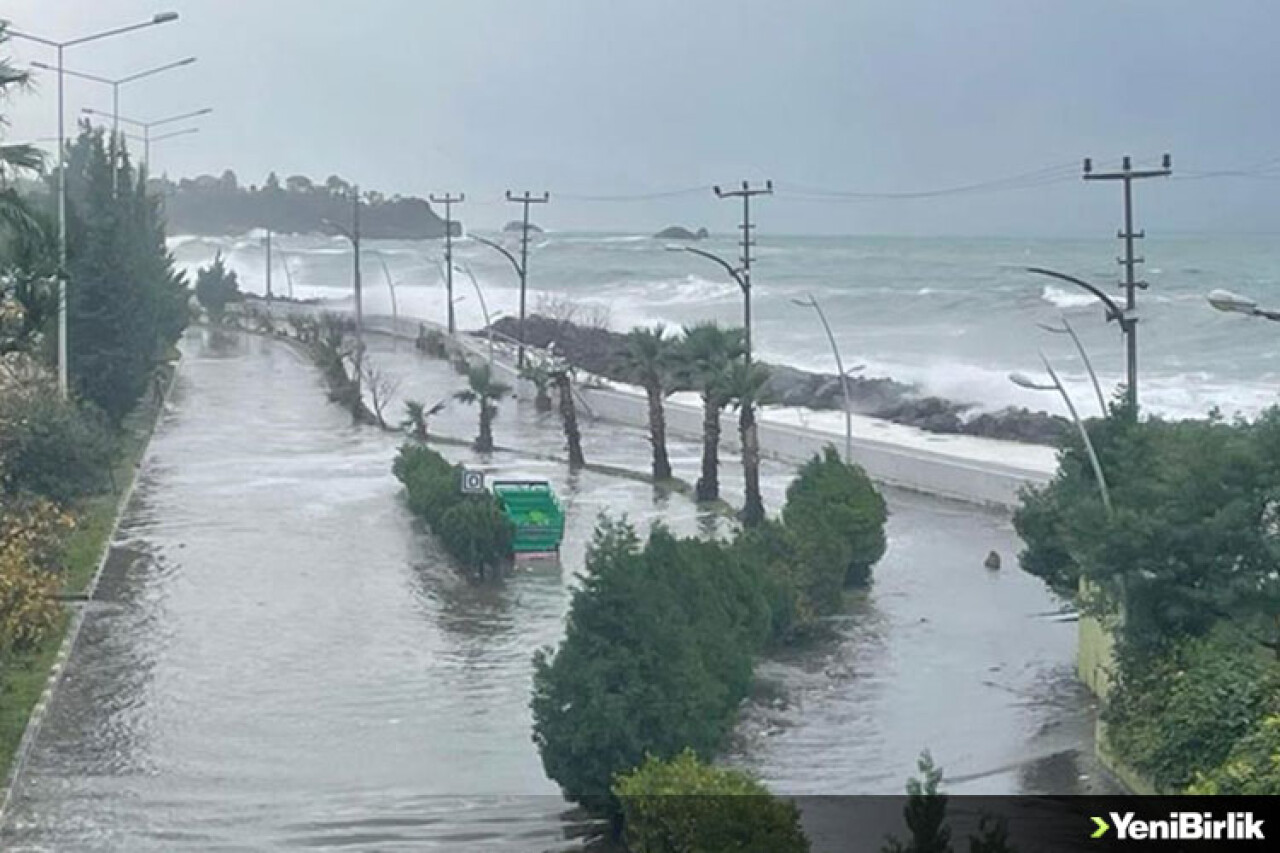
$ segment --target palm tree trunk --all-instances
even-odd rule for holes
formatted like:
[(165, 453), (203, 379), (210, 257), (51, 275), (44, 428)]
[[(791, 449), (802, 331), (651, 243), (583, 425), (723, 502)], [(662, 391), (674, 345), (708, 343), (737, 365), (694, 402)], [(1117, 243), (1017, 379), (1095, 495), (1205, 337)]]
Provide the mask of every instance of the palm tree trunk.
[(765, 515), (760, 488), (760, 458), (757, 421), (755, 417), (754, 406), (750, 400), (744, 400), (740, 410), (739, 425), (745, 488), (745, 504), (742, 515), (743, 524), (748, 527), (757, 527), (763, 522)]
[(492, 433), (492, 424), (494, 409), (488, 401), (482, 398), (479, 402), (480, 406), (480, 413), (479, 434), (474, 446), (477, 451), (484, 452), (492, 452), (494, 445)]
[(567, 443), (570, 469), (575, 470), (585, 466), (585, 461), (581, 445), (581, 437), (576, 414), (576, 406), (573, 398), (571, 381), (567, 374), (559, 374), (555, 381), (559, 391), (560, 403), (560, 412)]
[(653, 476), (656, 481), (663, 481), (671, 479), (672, 473), (665, 438), (665, 415), (661, 388), (654, 386), (646, 387), (648, 399), (650, 435), (653, 457), (652, 468)]
[(697, 501), (712, 501), (719, 499), (718, 466), (718, 449), (720, 434), (720, 415), (721, 407), (718, 400), (712, 395), (704, 393), (703, 451), (702, 456), (701, 475), (695, 487)]

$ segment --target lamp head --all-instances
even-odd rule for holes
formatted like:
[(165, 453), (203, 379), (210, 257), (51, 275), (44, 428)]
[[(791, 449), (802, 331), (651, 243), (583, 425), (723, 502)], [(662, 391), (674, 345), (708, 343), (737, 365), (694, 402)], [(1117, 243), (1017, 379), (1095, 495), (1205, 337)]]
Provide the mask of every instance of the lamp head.
[(155, 14), (152, 20), (152, 24), (162, 24), (174, 21), (179, 18), (179, 13), (170, 11)]
[(1235, 313), (1253, 313), (1257, 308), (1257, 302), (1248, 297), (1223, 289), (1216, 289), (1207, 294), (1207, 299), (1211, 306), (1219, 311)]
[(1017, 386), (1031, 390), (1052, 390), (1053, 386), (1037, 382), (1025, 374), (1020, 372), (1013, 372), (1008, 375), (1009, 380)]

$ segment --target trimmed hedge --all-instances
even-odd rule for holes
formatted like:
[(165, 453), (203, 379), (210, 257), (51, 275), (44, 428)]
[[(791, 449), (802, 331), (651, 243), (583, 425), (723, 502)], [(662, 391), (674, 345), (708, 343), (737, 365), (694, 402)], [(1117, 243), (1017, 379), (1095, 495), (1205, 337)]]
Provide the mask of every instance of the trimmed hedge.
[(421, 444), (409, 443), (402, 446), (393, 466), (394, 475), (405, 485), (410, 510), (428, 524), (449, 553), (465, 567), (479, 571), (483, 575), (488, 568), (498, 567), (511, 557), (514, 534), (514, 526), (491, 494), (468, 495), (461, 492), (462, 466), (452, 466), (437, 452)]

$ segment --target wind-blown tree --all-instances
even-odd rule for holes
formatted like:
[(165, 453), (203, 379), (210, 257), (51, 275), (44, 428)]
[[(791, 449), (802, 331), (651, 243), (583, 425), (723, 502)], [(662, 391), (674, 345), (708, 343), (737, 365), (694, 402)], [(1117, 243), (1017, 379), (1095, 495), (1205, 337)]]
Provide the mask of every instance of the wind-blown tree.
[[(43, 156), (33, 145), (0, 145), (0, 228), (9, 231), (30, 231), (37, 227), (28, 205), (9, 183), (12, 177), (25, 171), (37, 172), (43, 165)], [(30, 77), (29, 72), (16, 66), (6, 57), (0, 57), (0, 100), (6, 100), (13, 92), (28, 88)], [(8, 23), (0, 19), (0, 49), (9, 41)], [(0, 131), (9, 124), (4, 113), (0, 111)]]
[(468, 369), (468, 389), (456, 393), (455, 398), (465, 404), (479, 406), (479, 429), (477, 437), (473, 445), (476, 450), (482, 452), (492, 452), (494, 445), (492, 430), (492, 424), (498, 413), (497, 402), (510, 393), (510, 387), (494, 378), (490, 368), (486, 363)]
[(68, 152), (67, 184), (68, 194), (69, 299), (68, 322), (69, 374), (79, 396), (99, 406), (117, 424), (149, 387), (154, 370), (163, 361), (187, 322), (189, 293), (183, 277), (175, 272), (165, 244), (165, 228), (157, 199), (146, 192), (146, 172), (134, 171), (124, 150), (115, 171), (103, 131), (85, 127)]
[(228, 304), (243, 301), (243, 295), (240, 291), (236, 272), (227, 268), (219, 250), (210, 266), (197, 271), (195, 290), (196, 298), (212, 320), (222, 322)]
[(519, 368), (519, 377), (535, 385), (535, 412), (550, 412), (554, 408), (549, 392), (550, 385), (554, 382), (550, 368), (544, 359), (534, 357), (528, 359), (524, 365)]
[(728, 391), (739, 412), (739, 431), (745, 488), (745, 502), (741, 517), (744, 524), (749, 527), (757, 526), (766, 518), (760, 488), (760, 451), (756, 407), (764, 401), (766, 384), (769, 378), (768, 368), (763, 364), (740, 361), (732, 365), (728, 380)]
[(719, 498), (718, 468), (719, 464), (720, 417), (724, 407), (730, 402), (729, 385), (731, 366), (744, 352), (744, 338), (741, 330), (725, 328), (714, 322), (705, 322), (686, 327), (680, 351), (682, 377), (700, 391), (703, 404), (703, 444), (701, 474), (694, 488), (698, 501), (713, 501)]
[(569, 456), (570, 470), (577, 470), (586, 465), (581, 442), (581, 433), (578, 423), (576, 405), (573, 392), (573, 368), (566, 364), (558, 364), (550, 367), (549, 374), (553, 383), (557, 389), (559, 401), (559, 408)]
[(674, 383), (678, 344), (674, 338), (667, 336), (665, 328), (660, 324), (652, 328), (635, 328), (628, 334), (625, 347), (618, 355), (618, 367), (627, 379), (641, 386), (645, 391), (648, 404), (649, 438), (652, 449), (652, 474), (656, 481), (670, 480), (672, 473), (666, 443), (666, 431), (664, 401)]

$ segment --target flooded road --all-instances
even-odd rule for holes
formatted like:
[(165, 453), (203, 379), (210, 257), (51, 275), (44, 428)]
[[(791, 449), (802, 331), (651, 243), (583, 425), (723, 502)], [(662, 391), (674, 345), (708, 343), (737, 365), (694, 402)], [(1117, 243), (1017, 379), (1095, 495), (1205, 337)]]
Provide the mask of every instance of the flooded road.
[[(357, 426), (325, 398), (317, 373), (291, 346), (256, 338), (194, 331), (187, 335), (179, 377), (75, 652), (30, 756), (0, 837), (3, 850), (221, 850), (307, 848), (522, 851), (566, 849), (576, 831), (530, 740), (531, 652), (558, 640), (582, 553), (598, 512), (625, 513), (642, 526), (660, 517), (681, 534), (724, 525), (679, 496), (657, 495), (647, 483), (586, 471), (570, 477), (558, 462), (498, 452), (487, 464), (491, 473), (548, 477), (567, 505), (569, 523), (562, 566), (528, 566), (501, 583), (476, 585), (461, 578), (404, 509), (390, 466), (400, 438)], [(930, 746), (958, 792), (1073, 791), (1080, 773), (1073, 757), (1088, 748), (1088, 707), (1070, 675), (1075, 625), (1050, 619), (1056, 603), (1013, 566), (1014, 538), (1007, 520), (915, 496), (891, 494), (890, 548), (870, 593), (855, 601), (837, 639), (759, 670), (770, 695), (748, 706), (729, 761), (753, 769), (784, 793), (898, 792), (920, 749)], [(432, 403), (462, 386), (448, 365), (422, 358), (410, 346), (374, 339), (370, 356), (400, 383), (399, 395)], [(494, 429), (498, 444), (544, 455), (562, 454), (558, 422), (525, 402), (506, 401)], [(584, 421), (587, 460), (645, 470), (649, 452), (641, 431)], [(452, 403), (431, 425), (438, 434), (470, 439), (476, 411)], [(672, 443), (676, 474), (693, 481), (698, 451), (692, 442)], [(791, 471), (770, 464), (764, 478), (768, 506), (778, 507)], [(725, 458), (725, 496), (739, 501), (742, 483), (735, 459)], [(1003, 572), (987, 572), (981, 561), (992, 547), (1006, 558)], [(444, 447), (446, 456), (479, 464), (465, 448)]]

